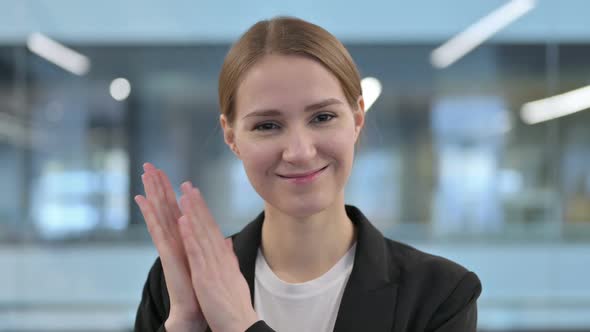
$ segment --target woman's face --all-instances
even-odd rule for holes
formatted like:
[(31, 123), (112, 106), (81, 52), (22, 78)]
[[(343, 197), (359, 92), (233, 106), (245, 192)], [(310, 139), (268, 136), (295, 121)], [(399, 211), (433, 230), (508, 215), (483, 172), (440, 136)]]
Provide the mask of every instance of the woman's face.
[(247, 175), (254, 188), (266, 202), (284, 213), (297, 217), (305, 217), (321, 211), (334, 204), (344, 204), (344, 187), (351, 172), (355, 143), (364, 122), (364, 103), (360, 96), (356, 111), (348, 105), (338, 79), (318, 62), (304, 56), (267, 55), (257, 62), (246, 74), (237, 91), (235, 106), (235, 120), (231, 128), (222, 114), (220, 119), (226, 142), (243, 163)]

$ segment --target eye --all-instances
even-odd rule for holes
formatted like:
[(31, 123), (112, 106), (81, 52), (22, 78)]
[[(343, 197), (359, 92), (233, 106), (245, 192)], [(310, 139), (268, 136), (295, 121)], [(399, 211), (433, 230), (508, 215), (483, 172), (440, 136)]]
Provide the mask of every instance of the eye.
[(256, 131), (266, 131), (278, 128), (278, 127), (276, 124), (268, 122), (269, 123), (262, 123), (255, 126), (254, 129)]
[[(313, 122), (327, 122), (331, 120), (336, 117), (337, 116), (335, 116), (331, 114), (326, 113), (322, 113), (315, 117)], [(316, 119), (320, 121), (315, 121)]]

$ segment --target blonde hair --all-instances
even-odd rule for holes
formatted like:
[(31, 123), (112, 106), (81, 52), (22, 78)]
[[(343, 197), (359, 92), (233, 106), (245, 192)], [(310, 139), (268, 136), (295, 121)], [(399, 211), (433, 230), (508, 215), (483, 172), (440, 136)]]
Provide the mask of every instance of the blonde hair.
[(348, 103), (356, 111), (358, 98), (362, 95), (359, 72), (352, 58), (347, 50), (339, 40), (327, 31), (319, 26), (294, 17), (277, 17), (272, 19), (260, 21), (255, 24), (243, 34), (231, 48), (226, 56), (220, 72), (218, 89), (220, 109), (227, 119), (229, 124), (233, 124), (235, 117), (235, 101), (238, 88), (246, 72), (259, 60), (267, 54), (296, 55), (307, 56), (319, 62), (338, 79)]

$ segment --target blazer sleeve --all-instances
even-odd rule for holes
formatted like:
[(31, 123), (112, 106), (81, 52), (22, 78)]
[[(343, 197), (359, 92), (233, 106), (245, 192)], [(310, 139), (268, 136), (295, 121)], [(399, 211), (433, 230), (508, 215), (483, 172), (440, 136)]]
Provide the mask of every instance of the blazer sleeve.
[(477, 327), (477, 308), (476, 301), (480, 294), (482, 289), (481, 283), (478, 277), (472, 272), (467, 272), (464, 277), (460, 280), (455, 288), (447, 298), (442, 303), (438, 308), (428, 324), (426, 330), (430, 332), (454, 332), (458, 331), (467, 332), (475, 332)]
[(263, 320), (259, 320), (247, 329), (245, 332), (276, 332), (266, 324)]
[(150, 270), (147, 279), (143, 288), (142, 297), (137, 312), (134, 329), (135, 332), (165, 332), (164, 323), (168, 314), (164, 305), (164, 301), (162, 289), (163, 279), (162, 281), (163, 273), (160, 258), (157, 259)]

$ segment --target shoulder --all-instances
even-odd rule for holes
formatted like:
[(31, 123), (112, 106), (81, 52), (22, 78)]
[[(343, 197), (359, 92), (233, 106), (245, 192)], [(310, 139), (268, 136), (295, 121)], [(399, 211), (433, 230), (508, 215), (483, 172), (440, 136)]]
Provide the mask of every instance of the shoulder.
[(395, 268), (398, 279), (398, 294), (409, 310), (416, 311), (410, 314), (417, 314), (422, 317), (428, 317), (432, 320), (445, 319), (469, 307), (475, 307), (475, 303), (482, 290), (482, 285), (477, 275), (460, 264), (443, 257), (424, 252), (406, 244), (385, 238), (389, 254), (391, 266)]
[(417, 281), (426, 282), (444, 285), (445, 284), (455, 284), (464, 278), (471, 279), (472, 282), (477, 276), (461, 265), (446, 258), (425, 252), (417, 249), (407, 244), (385, 238), (386, 243), (389, 253), (389, 259), (393, 266), (399, 269), (399, 273), (402, 280), (410, 278)]
[(390, 282), (397, 285), (398, 296), (407, 296), (409, 302), (418, 301), (415, 305), (422, 305), (426, 303), (435, 303), (443, 301), (451, 296), (457, 296), (465, 298), (478, 296), (481, 289), (481, 284), (477, 276), (459, 264), (443, 257), (424, 252), (406, 244), (385, 237), (356, 206), (346, 205), (347, 213), (358, 229), (358, 241), (360, 245), (357, 251), (360, 255), (360, 259), (354, 263), (360, 263), (365, 273), (375, 273), (386, 278)]

